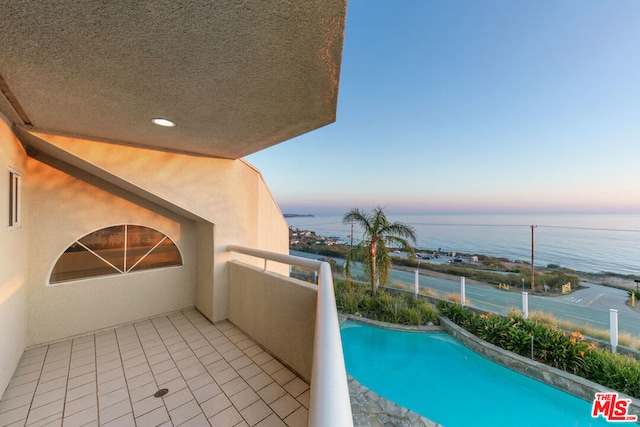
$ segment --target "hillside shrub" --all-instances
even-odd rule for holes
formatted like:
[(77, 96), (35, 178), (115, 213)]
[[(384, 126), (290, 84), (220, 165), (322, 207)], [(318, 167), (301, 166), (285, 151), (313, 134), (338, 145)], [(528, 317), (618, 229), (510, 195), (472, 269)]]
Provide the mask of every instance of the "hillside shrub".
[[(504, 349), (536, 360), (562, 370), (582, 377), (636, 398), (640, 398), (640, 362), (632, 357), (612, 353), (598, 348), (594, 342), (587, 341), (580, 332), (569, 333), (535, 319), (525, 319), (519, 316), (505, 317), (490, 313), (486, 314), (479, 314), (457, 304), (440, 300), (436, 305), (439, 312), (458, 325), (484, 340)], [(533, 355), (531, 348), (533, 340)]]
[(335, 291), (336, 303), (338, 311), (357, 315), (384, 322), (408, 325), (425, 325), (438, 319), (438, 313), (434, 306), (423, 298), (416, 299), (410, 295), (399, 293), (392, 293), (379, 289), (376, 296), (372, 297), (368, 286), (355, 282), (335, 281)]

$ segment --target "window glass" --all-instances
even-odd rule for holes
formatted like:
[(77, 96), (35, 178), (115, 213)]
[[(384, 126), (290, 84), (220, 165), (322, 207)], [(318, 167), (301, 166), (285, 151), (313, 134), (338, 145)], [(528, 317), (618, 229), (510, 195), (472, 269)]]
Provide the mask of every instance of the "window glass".
[(50, 277), (51, 284), (80, 279), (105, 275), (126, 274), (131, 271), (137, 271), (165, 267), (182, 265), (182, 259), (179, 250), (172, 240), (162, 233), (148, 227), (133, 225), (119, 225), (102, 229), (89, 234), (77, 240), (63, 253), (57, 261)]
[(161, 241), (167, 237), (164, 234), (150, 228), (141, 226), (129, 225), (127, 233), (127, 262), (126, 269), (129, 270), (136, 265), (139, 264), (142, 259), (148, 256)]
[(103, 259), (108, 263), (113, 266), (121, 272), (125, 270), (124, 266), (125, 258), (125, 224), (120, 226), (108, 227), (89, 234), (77, 241), (92, 252), (98, 257)]
[(109, 264), (75, 241), (62, 255), (54, 267), (50, 280), (51, 283), (55, 283), (83, 278), (120, 273), (114, 266)]
[(143, 258), (136, 264), (132, 266), (130, 271), (165, 267), (175, 265), (181, 265), (182, 263), (180, 254), (177, 248), (169, 238), (165, 238), (159, 245), (155, 247), (153, 251)]

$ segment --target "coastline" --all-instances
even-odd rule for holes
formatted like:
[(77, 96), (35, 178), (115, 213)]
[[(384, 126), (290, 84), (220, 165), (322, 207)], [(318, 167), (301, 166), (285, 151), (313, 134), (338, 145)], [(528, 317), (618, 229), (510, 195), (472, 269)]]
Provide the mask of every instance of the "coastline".
[[(597, 275), (603, 272), (607, 274), (634, 275), (640, 280), (640, 215), (634, 214), (484, 214), (417, 214), (413, 215), (387, 215), (390, 221), (399, 221), (415, 228), (417, 239), (416, 247), (427, 250), (457, 251), (472, 254), (483, 254), (498, 258), (503, 257), (527, 262), (531, 260), (531, 224), (537, 224), (535, 231), (535, 268), (556, 264), (572, 270)], [(343, 242), (349, 243), (352, 233), (356, 244), (362, 233), (356, 226), (352, 231), (349, 224), (344, 224), (340, 215), (304, 218), (288, 218), (287, 222), (291, 229), (312, 230), (320, 236), (335, 236)]]
[[(501, 257), (494, 257), (476, 253), (471, 254), (452, 252), (425, 251), (419, 252), (412, 263), (407, 260), (407, 254), (397, 251), (392, 251), (391, 256), (394, 268), (406, 271), (414, 271), (417, 267), (422, 274), (442, 278), (458, 278), (460, 274), (453, 274), (436, 270), (443, 266), (458, 267), (472, 272), (493, 273), (506, 276), (515, 274), (525, 278), (530, 277), (530, 263), (523, 261), (516, 261)], [(603, 285), (628, 291), (637, 290), (638, 286), (636, 282), (640, 277), (611, 272), (603, 272), (597, 273), (574, 270), (557, 264), (535, 267), (536, 277), (541, 274), (550, 274), (554, 273), (579, 278), (573, 281), (575, 290), (580, 288), (579, 283)], [(339, 241), (337, 237), (325, 237), (309, 230), (290, 230), (290, 249), (338, 259), (345, 260), (349, 245)], [(493, 286), (490, 282), (469, 276), (467, 280), (478, 285)], [(549, 296), (559, 294), (552, 291)]]

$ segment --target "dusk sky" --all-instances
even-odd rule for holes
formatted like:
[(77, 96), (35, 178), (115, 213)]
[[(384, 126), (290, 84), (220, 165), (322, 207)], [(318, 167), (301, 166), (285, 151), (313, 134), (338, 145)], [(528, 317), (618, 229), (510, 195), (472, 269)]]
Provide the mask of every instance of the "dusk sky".
[(349, 0), (336, 122), (245, 158), (260, 170), (283, 213), (342, 214), (355, 206), (366, 210), (381, 204), (389, 213), (640, 212), (640, 0), (497, 1), (451, 0)]

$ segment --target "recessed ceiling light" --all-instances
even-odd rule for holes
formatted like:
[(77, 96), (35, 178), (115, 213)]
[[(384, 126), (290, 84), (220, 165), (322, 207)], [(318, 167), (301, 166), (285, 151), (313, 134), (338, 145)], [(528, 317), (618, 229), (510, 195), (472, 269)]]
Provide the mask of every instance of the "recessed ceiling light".
[(169, 120), (161, 118), (156, 118), (152, 119), (152, 121), (154, 124), (165, 127), (175, 127), (176, 125), (175, 123)]

